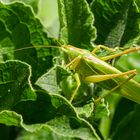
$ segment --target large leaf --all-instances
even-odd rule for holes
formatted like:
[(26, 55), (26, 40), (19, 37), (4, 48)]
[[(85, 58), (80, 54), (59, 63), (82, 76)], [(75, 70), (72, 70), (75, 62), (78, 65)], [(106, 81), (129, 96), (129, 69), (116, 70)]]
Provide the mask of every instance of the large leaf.
[[(31, 65), (33, 69), (33, 78), (35, 79), (45, 71), (52, 66), (52, 58), (50, 48), (46, 49), (42, 49), (42, 48), (35, 49), (35, 46), (42, 45), (50, 46), (55, 43), (53, 43), (52, 39), (48, 38), (46, 34), (44, 33), (43, 28), (43, 27), (40, 22), (35, 16), (30, 7), (22, 3), (14, 3), (6, 5), (0, 3), (0, 23), (1, 27), (0, 34), (0, 44), (2, 56), (1, 55), (1, 60), (4, 59), (4, 60), (9, 59), (19, 59)], [(13, 52), (14, 49), (20, 49), (14, 53)], [(30, 46), (34, 47), (29, 49), (28, 47), (32, 47)], [(24, 48), (27, 47), (27, 49)]]
[[(60, 94), (67, 98), (69, 101), (72, 96), (74, 92), (77, 87), (77, 83), (78, 84), (76, 80), (75, 73), (74, 73), (71, 71), (70, 71), (64, 67), (58, 65), (56, 66), (55, 66), (46, 73), (43, 75), (37, 80), (35, 84), (41, 88), (42, 89), (50, 93), (55, 93)], [(80, 106), (87, 103), (86, 102), (86, 101), (89, 102), (93, 95), (93, 89), (94, 85), (92, 84), (85, 83), (81, 82), (77, 92), (75, 96), (74, 97), (73, 102), (75, 106)]]
[(26, 64), (19, 61), (7, 61), (4, 63), (0, 63), (0, 110), (6, 109), (10, 109), (15, 105), (22, 100), (34, 100), (36, 96), (30, 84), (31, 69), (29, 65)]
[(92, 13), (86, 1), (87, 0), (58, 0), (59, 13), (60, 25), (60, 39), (61, 39), (66, 43), (64, 44), (69, 44), (82, 48), (92, 48), (92, 42), (95, 38), (96, 36), (96, 31), (94, 26), (93, 25), (94, 18)]
[[(74, 109), (66, 100), (58, 95), (54, 94), (49, 95), (49, 94), (41, 92), (37, 92), (38, 97), (36, 101), (25, 101), (21, 102), (18, 104), (13, 108), (16, 112), (12, 111), (1, 111), (0, 114), (0, 123), (5, 124), (10, 126), (12, 125), (16, 126), (21, 127), (26, 131), (25, 135), (27, 134), (30, 138), (31, 136), (35, 138), (36, 138), (40, 136), (41, 137), (45, 136), (45, 138), (49, 138), (47, 137), (53, 135), (55, 137), (52, 139), (63, 138), (79, 138), (83, 140), (94, 140), (99, 139), (99, 138), (95, 132), (95, 131), (91, 125), (83, 119), (79, 118)], [(46, 132), (46, 135), (43, 134)]]
[(73, 91), (76, 87), (76, 83), (73, 77), (72, 78), (72, 73), (65, 68), (61, 66), (54, 66), (53, 68), (48, 71), (48, 72), (43, 75), (37, 80), (35, 84), (42, 88), (44, 90), (50, 93), (62, 94), (68, 99), (70, 99), (71, 95), (72, 95)]
[(140, 33), (140, 21), (139, 23), (140, 17), (140, 13), (138, 9), (138, 3), (139, 2), (135, 3), (135, 0), (114, 0), (110, 1), (98, 0), (94, 0), (92, 4), (92, 10), (94, 14), (95, 18), (95, 25), (97, 29), (97, 33), (98, 37), (97, 36), (96, 43), (99, 44), (104, 44), (111, 47), (118, 46), (122, 46), (128, 44), (130, 44), (139, 43)]
[(39, 11), (38, 10), (38, 0), (2, 0), (2, 2), (7, 3), (8, 3), (16, 1), (21, 1), (26, 3), (27, 4), (31, 5), (35, 12)]
[(136, 103), (133, 102), (124, 98), (121, 98), (121, 101), (120, 99), (116, 105), (115, 104), (114, 111), (112, 113), (112, 121), (110, 129), (110, 131), (109, 135), (113, 135), (111, 134), (116, 132), (117, 125), (118, 126), (123, 119), (131, 112), (134, 111), (134, 106), (135, 108)]
[(134, 4), (136, 7), (137, 12), (139, 12), (140, 14), (140, 1), (138, 0), (134, 0)]
[[(37, 85), (46, 91), (50, 93), (57, 93), (61, 92), (60, 83), (61, 81), (62, 83), (62, 80), (67, 78), (70, 74), (71, 73), (62, 67), (60, 66), (55, 66), (48, 71), (48, 72), (43, 75), (36, 81), (36, 85)], [(67, 87), (67, 91), (69, 88), (70, 87)]]
[(139, 122), (140, 114), (140, 105), (137, 105), (134, 111), (131, 112), (123, 119), (122, 120), (116, 129), (116, 131), (114, 131), (113, 135), (112, 140), (129, 140), (133, 139), (138, 140), (140, 139), (139, 129), (140, 131), (140, 120)]

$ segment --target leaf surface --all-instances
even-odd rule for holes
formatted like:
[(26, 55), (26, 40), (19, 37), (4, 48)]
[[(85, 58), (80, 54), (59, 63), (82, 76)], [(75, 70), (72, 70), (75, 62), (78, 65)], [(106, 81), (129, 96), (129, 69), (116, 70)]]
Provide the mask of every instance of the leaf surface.
[(140, 116), (140, 105), (136, 105), (135, 110), (132, 111), (123, 119), (122, 120), (116, 129), (116, 131), (114, 131), (113, 135), (112, 140), (129, 140), (133, 139), (138, 140), (140, 137), (139, 132), (140, 128), (140, 124), (138, 120), (139, 120)]
[(84, 48), (92, 49), (92, 42), (95, 40), (96, 36), (96, 31), (94, 25), (93, 27), (94, 18), (92, 13), (90, 10), (89, 6), (86, 1), (87, 0), (77, 0), (79, 1), (71, 0), (72, 1), (66, 0), (58, 0), (59, 13), (60, 25), (60, 39), (62, 39), (63, 40), (65, 44), (69, 44), (73, 45), (77, 47)]
[(0, 63), (0, 110), (9, 109), (10, 109), (19, 102), (23, 100), (35, 100), (36, 96), (33, 89), (32, 88), (30, 82), (31, 70), (30, 66), (22, 62), (13, 60), (14, 61), (7, 61), (4, 63)]
[(5, 110), (0, 112), (0, 123), (8, 125), (12, 125), (16, 126), (21, 127), (25, 130), (26, 130), (26, 134), (24, 135), (28, 135), (37, 138), (36, 133), (40, 134), (38, 135), (44, 134), (45, 131), (50, 136), (57, 136), (61, 138), (62, 137), (70, 139), (71, 138), (79, 138), (83, 140), (88, 140), (86, 139), (93, 140), (99, 139), (99, 138), (96, 133), (92, 126), (86, 121), (78, 116), (74, 109), (65, 99), (58, 95), (54, 94), (50, 95), (44, 92), (37, 92), (37, 96), (38, 96), (36, 101), (25, 101), (21, 102), (18, 104), (13, 108), (16, 112), (12, 111), (9, 111)]
[[(16, 3), (18, 2), (10, 4), (5, 5), (1, 3), (0, 4), (0, 23), (1, 27), (0, 34), (1, 60), (14, 59), (18, 59), (27, 63), (31, 65), (33, 70), (33, 80), (35, 81), (39, 75), (40, 76), (44, 71), (52, 66), (52, 60), (51, 49), (49, 48), (42, 49), (44, 48), (40, 47), (44, 45), (46, 46), (50, 46), (55, 44), (53, 40), (52, 39), (47, 37), (47, 34), (42, 30), (44, 30), (42, 25), (39, 20), (35, 16), (33, 12), (30, 7), (22, 3)], [(36, 46), (41, 46), (37, 49)], [(30, 47), (32, 48), (27, 48)]]
[(94, 24), (97, 29), (97, 33), (98, 37), (97, 36), (96, 43), (99, 44), (103, 44), (111, 47), (128, 45), (132, 45), (135, 43), (139, 43), (140, 33), (140, 24), (139, 19), (140, 21), (140, 15), (139, 8), (138, 6), (139, 2), (134, 0), (116, 0), (110, 1), (98, 0), (94, 0), (91, 8), (94, 14), (95, 18), (95, 24)]

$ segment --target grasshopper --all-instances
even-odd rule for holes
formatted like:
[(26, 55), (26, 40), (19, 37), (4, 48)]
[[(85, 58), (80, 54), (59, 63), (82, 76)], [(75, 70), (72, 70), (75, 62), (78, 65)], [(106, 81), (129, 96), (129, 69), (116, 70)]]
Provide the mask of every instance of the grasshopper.
[[(135, 47), (128, 49), (124, 50), (124, 51), (107, 56), (103, 57), (99, 57), (96, 55), (96, 51), (101, 48), (105, 49), (109, 51), (114, 52), (115, 50), (102, 45), (99, 45), (91, 52), (87, 50), (78, 48), (71, 45), (62, 46), (35, 46), (39, 48), (45, 47), (46, 48), (52, 47), (61, 49), (64, 53), (64, 57), (66, 62), (66, 67), (71, 70), (74, 71), (75, 75), (75, 79), (77, 83), (77, 87), (73, 93), (70, 99), (70, 102), (72, 102), (80, 86), (81, 82), (90, 83), (100, 83), (98, 82), (104, 83), (101, 85), (105, 85), (109, 84), (107, 88), (111, 91), (109, 93), (115, 90), (119, 90), (118, 91), (122, 96), (131, 100), (135, 102), (140, 103), (140, 84), (134, 80), (132, 78), (137, 74), (136, 69), (125, 72), (122, 72), (106, 62), (106, 61), (120, 56), (126, 54), (140, 50), (140, 47)], [(27, 48), (23, 48), (14, 50), (15, 52), (20, 51), (27, 49), (34, 48), (32, 47), (25, 47)], [(113, 84), (114, 88), (110, 89), (108, 87), (112, 87)], [(99, 98), (97, 101), (104, 97)]]
[[(136, 51), (138, 51), (140, 48), (138, 47), (131, 48), (115, 54), (100, 58), (98, 58), (95, 54), (95, 53), (97, 49), (92, 51), (92, 52), (69, 45), (65, 46), (62, 46), (63, 51), (65, 52), (70, 62), (67, 65), (69, 68), (79, 74), (80, 80), (77, 80), (78, 83), (77, 90), (80, 85), (80, 82), (81, 80), (87, 83), (95, 83), (100, 82), (111, 79), (112, 82), (114, 82), (114, 86), (115, 85), (112, 91), (118, 89), (121, 95), (125, 97), (138, 103), (140, 103), (140, 92), (139, 94), (140, 88), (140, 84), (130, 78), (129, 79), (129, 75), (133, 77), (137, 73), (135, 69), (126, 72), (122, 72), (117, 69), (106, 62), (105, 61), (122, 55), (125, 54)], [(75, 91), (72, 96), (70, 100), (71, 101), (72, 101), (76, 93)], [(106, 47), (102, 46), (98, 46), (98, 48), (102, 47), (106, 49)], [(124, 83), (122, 87), (121, 84), (123, 83)], [(125, 83), (124, 81), (128, 81), (126, 82)]]
[[(71, 97), (70, 102), (72, 102), (80, 86), (81, 82), (90, 83), (97, 83), (101, 82), (105, 85), (106, 83), (114, 86), (114, 88), (110, 89), (109, 93), (115, 90), (119, 90), (118, 91), (122, 96), (131, 100), (135, 102), (140, 103), (140, 84), (134, 80), (132, 78), (137, 74), (136, 69), (125, 72), (122, 72), (106, 62), (106, 61), (122, 55), (140, 50), (140, 47), (135, 47), (128, 49), (124, 50), (124, 51), (107, 56), (99, 58), (96, 54), (96, 51), (101, 48), (105, 49), (109, 51), (113, 51), (114, 52), (115, 50), (102, 45), (97, 46), (92, 52), (88, 51), (89, 50), (82, 49), (69, 45), (63, 46), (63, 45), (59, 47), (58, 46), (55, 48), (60, 48), (64, 53), (66, 63), (66, 67), (71, 70), (74, 71), (77, 84), (77, 87), (73, 93)], [(32, 48), (33, 47), (28, 47), (16, 50), (17, 51), (25, 49)], [(96, 100), (99, 101), (100, 98)], [(43, 46), (39, 46), (37, 47), (41, 47)], [(47, 45), (46, 48), (48, 48)], [(52, 47), (54, 46), (49, 46)], [(107, 81), (109, 80), (110, 82)]]

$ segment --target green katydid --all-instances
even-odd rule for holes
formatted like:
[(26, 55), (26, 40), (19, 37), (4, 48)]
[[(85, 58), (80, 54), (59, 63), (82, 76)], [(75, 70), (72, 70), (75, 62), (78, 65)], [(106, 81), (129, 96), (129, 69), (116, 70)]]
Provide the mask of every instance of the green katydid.
[[(140, 84), (133, 80), (128, 77), (130, 75), (136, 75), (136, 70), (131, 70), (123, 73), (117, 69), (106, 62), (105, 61), (122, 55), (127, 53), (136, 51), (140, 50), (140, 47), (136, 47), (125, 50), (119, 53), (118, 53), (108, 56), (100, 58), (98, 58), (95, 54), (96, 51), (101, 47), (105, 49), (107, 49), (111, 51), (115, 51), (112, 49), (108, 48), (104, 46), (99, 46), (94, 50), (91, 53), (90, 51), (74, 47), (74, 46), (69, 45), (65, 46), (57, 47), (63, 50), (66, 57), (66, 63), (69, 63), (65, 66), (72, 70), (75, 70), (73, 71), (79, 75), (77, 76), (76, 74), (77, 86), (77, 87), (72, 95), (71, 99), (69, 100), (71, 101), (73, 100), (76, 93), (80, 85), (80, 82), (81, 80), (87, 83), (95, 83), (104, 81), (105, 82), (110, 79), (111, 79), (114, 85), (114, 87), (118, 87), (113, 89), (115, 90), (117, 89), (119, 90), (121, 95), (125, 97), (138, 103), (140, 103), (140, 92), (139, 94), (140, 88)], [(119, 89), (119, 85), (122, 85), (121, 83), (124, 83), (124, 81), (128, 81), (123, 84)], [(23, 50), (24, 48), (20, 49), (15, 51)], [(30, 47), (26, 47), (25, 49), (32, 48)], [(79, 78), (80, 76), (80, 80)]]
[[(123, 73), (114, 67), (110, 65), (101, 59), (103, 59), (107, 60), (113, 58), (114, 58), (127, 53), (139, 50), (140, 48), (138, 47), (132, 48), (116, 54), (104, 57), (100, 59), (101, 58), (99, 58), (89, 51), (82, 49), (81, 49), (68, 45), (69, 46), (64, 46), (63, 49), (67, 55), (69, 59), (69, 61), (72, 61), (66, 66), (69, 66), (71, 70), (72, 69), (77, 73), (78, 73), (81, 79), (86, 82), (89, 83), (94, 82), (92, 83), (103, 82), (101, 81), (112, 79), (116, 84), (116, 86), (128, 79), (128, 76), (126, 75), (135, 75), (136, 73), (136, 69), (132, 70)], [(125, 97), (138, 103), (140, 103), (140, 92), (139, 94), (140, 88), (140, 84), (135, 81), (131, 79), (121, 86), (121, 88), (119, 88), (120, 92), (121, 95)], [(74, 96), (72, 96), (71, 101), (73, 100)]]

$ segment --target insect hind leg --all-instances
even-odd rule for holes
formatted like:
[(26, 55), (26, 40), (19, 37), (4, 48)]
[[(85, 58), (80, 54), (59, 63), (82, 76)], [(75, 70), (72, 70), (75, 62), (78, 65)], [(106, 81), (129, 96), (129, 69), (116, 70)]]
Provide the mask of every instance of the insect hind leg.
[(137, 73), (132, 73), (128, 78), (113, 88), (108, 92), (105, 94), (104, 94), (94, 101), (95, 104), (99, 103), (101, 100), (109, 95), (113, 92), (115, 91), (126, 83), (133, 78), (136, 74)]
[(105, 61), (118, 57), (123, 55), (126, 54), (133, 52), (135, 52), (139, 50), (140, 50), (140, 47), (132, 47), (134, 48), (127, 49), (121, 52), (118, 52), (118, 53), (107, 56), (99, 58)]
[(136, 74), (136, 72), (137, 74), (136, 69), (132, 70), (126, 72), (114, 74), (110, 74), (100, 75), (93, 75), (85, 77), (85, 81), (89, 83), (91, 83), (94, 82), (92, 83), (102, 82), (102, 81), (111, 79), (120, 77), (132, 74)]

